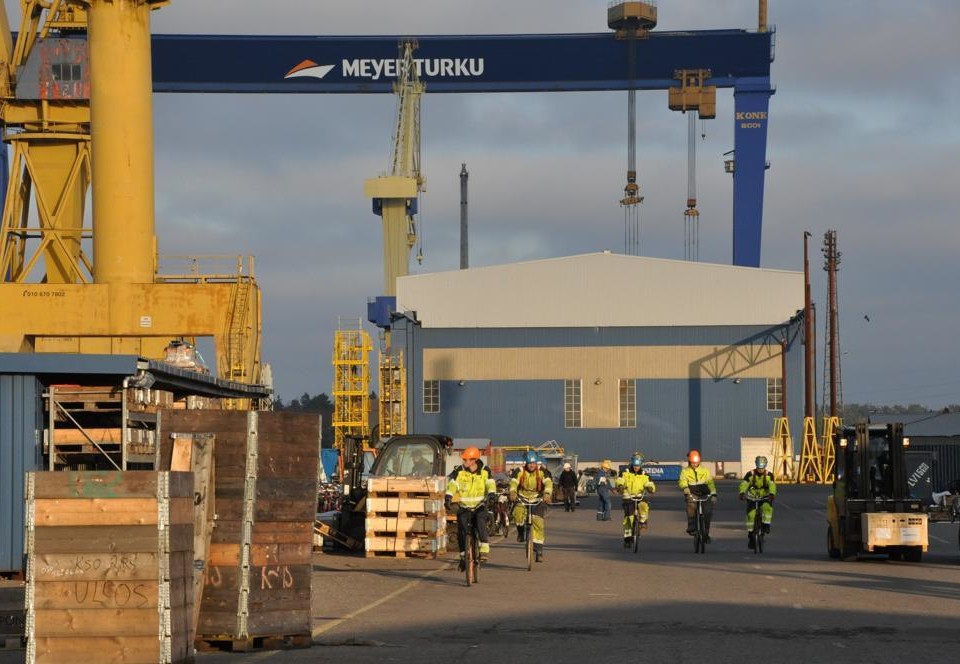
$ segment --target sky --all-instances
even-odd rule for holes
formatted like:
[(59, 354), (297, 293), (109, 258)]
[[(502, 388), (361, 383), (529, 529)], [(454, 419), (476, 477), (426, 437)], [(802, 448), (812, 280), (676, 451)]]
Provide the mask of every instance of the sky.
[[(843, 401), (853, 403), (946, 405), (960, 403), (960, 356), (955, 339), (960, 328), (960, 228), (956, 202), (960, 181), (960, 68), (960, 2), (950, 0), (769, 1), (769, 22), (777, 27), (768, 144), (761, 267), (802, 270), (802, 232), (811, 231), (812, 276), (821, 352), (827, 299), (820, 249), (825, 231), (835, 229), (842, 258), (839, 276), (840, 337)], [(333, 335), (338, 325), (355, 328), (366, 312), (366, 299), (383, 292), (381, 225), (363, 194), (363, 181), (388, 170), (396, 101), (389, 95), (162, 95), (154, 95), (157, 233), (161, 254), (254, 254), (263, 298), (263, 352), (280, 398), (331, 391)], [(470, 265), (483, 266), (606, 250), (623, 251), (622, 193), (626, 166), (626, 92), (429, 95), (422, 100), (422, 172), (428, 180), (420, 217), (424, 264), (411, 260), (411, 274), (459, 268), (459, 171), (464, 162), (470, 173)], [(154, 33), (394, 35), (606, 32), (605, 0), (364, 1), (270, 0), (176, 0), (152, 15)], [(686, 116), (667, 110), (666, 91), (638, 93), (638, 173), (645, 200), (641, 212), (640, 255), (682, 259), (686, 184)], [(732, 262), (732, 181), (723, 170), (723, 153), (733, 148), (733, 91), (719, 90), (717, 119), (705, 122), (706, 137), (698, 143), (699, 254), (702, 262)], [(757, 0), (659, 0), (659, 30), (757, 28)], [(18, 1), (5, 0), (12, 24), (17, 25)], [(819, 393), (824, 360), (817, 359)]]

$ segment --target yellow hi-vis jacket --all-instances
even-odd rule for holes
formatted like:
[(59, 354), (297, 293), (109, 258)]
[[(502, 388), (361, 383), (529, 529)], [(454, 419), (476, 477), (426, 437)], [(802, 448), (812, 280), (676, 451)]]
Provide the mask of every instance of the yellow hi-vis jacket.
[(743, 494), (750, 490), (753, 495), (758, 498), (777, 494), (777, 488), (771, 473), (767, 472), (760, 474), (755, 469), (747, 473), (739, 485), (738, 493)]
[(536, 500), (542, 494), (544, 502), (549, 502), (553, 489), (553, 480), (540, 469), (533, 472), (529, 472), (523, 467), (518, 474), (511, 479), (509, 490), (511, 494), (518, 493), (523, 498), (528, 501)]
[(688, 492), (696, 496), (701, 497), (717, 493), (713, 477), (711, 473), (701, 466), (695, 468), (691, 466), (687, 466), (681, 470), (678, 485), (684, 493)]
[(451, 497), (459, 493), (459, 503), (463, 508), (473, 509), (482, 504), (488, 493), (496, 493), (496, 484), (490, 475), (489, 470), (484, 466), (482, 461), (478, 461), (477, 471), (472, 472), (461, 465), (454, 469), (449, 476), (447, 485), (446, 494)]
[(617, 490), (621, 492), (625, 497), (638, 495), (645, 491), (649, 493), (655, 493), (656, 489), (654, 484), (645, 473), (641, 472), (637, 473), (628, 468), (622, 472), (616, 481)]

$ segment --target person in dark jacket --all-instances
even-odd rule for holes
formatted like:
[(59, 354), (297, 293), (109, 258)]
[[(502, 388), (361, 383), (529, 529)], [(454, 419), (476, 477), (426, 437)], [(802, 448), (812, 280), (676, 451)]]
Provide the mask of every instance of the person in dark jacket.
[(576, 499), (576, 492), (578, 481), (577, 474), (573, 471), (570, 463), (564, 463), (562, 471), (559, 476), (558, 481), (564, 496), (565, 512), (571, 512), (575, 511)]

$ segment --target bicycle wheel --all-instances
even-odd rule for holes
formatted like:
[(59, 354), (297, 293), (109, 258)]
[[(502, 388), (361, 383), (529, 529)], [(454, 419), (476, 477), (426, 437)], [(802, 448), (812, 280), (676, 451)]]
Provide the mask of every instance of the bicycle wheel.
[(640, 527), (639, 524), (639, 518), (638, 514), (634, 514), (633, 517), (632, 529), (633, 549), (634, 554), (639, 552)]
[(530, 516), (530, 509), (528, 506), (528, 515), (525, 521), (526, 525), (525, 533), (526, 541), (528, 571), (532, 570), (534, 559), (534, 548), (532, 528), (532, 519)]
[(697, 516), (697, 533), (695, 537), (695, 542), (696, 552), (701, 554), (705, 553), (705, 524), (702, 509), (702, 505), (698, 503)]
[(473, 583), (479, 583), (480, 558), (479, 545), (479, 540), (475, 532), (472, 537), (472, 549)]
[(464, 568), (466, 583), (467, 587), (471, 586), (474, 581), (474, 540), (472, 532), (468, 532), (466, 541), (465, 552)]
[(756, 510), (753, 529), (755, 544), (754, 551), (756, 555), (763, 552), (763, 539), (764, 535), (763, 533), (761, 511), (760, 506), (758, 503)]

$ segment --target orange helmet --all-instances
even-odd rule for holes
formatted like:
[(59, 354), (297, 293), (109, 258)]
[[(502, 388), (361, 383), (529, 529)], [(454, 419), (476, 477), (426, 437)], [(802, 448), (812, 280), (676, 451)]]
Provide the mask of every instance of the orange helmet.
[(693, 449), (689, 451), (688, 456), (688, 461), (691, 463), (700, 463), (701, 459), (700, 454), (698, 450)]
[(481, 451), (476, 447), (472, 446), (463, 450), (460, 457), (464, 460), (471, 460), (469, 459), (478, 460), (481, 458)]

